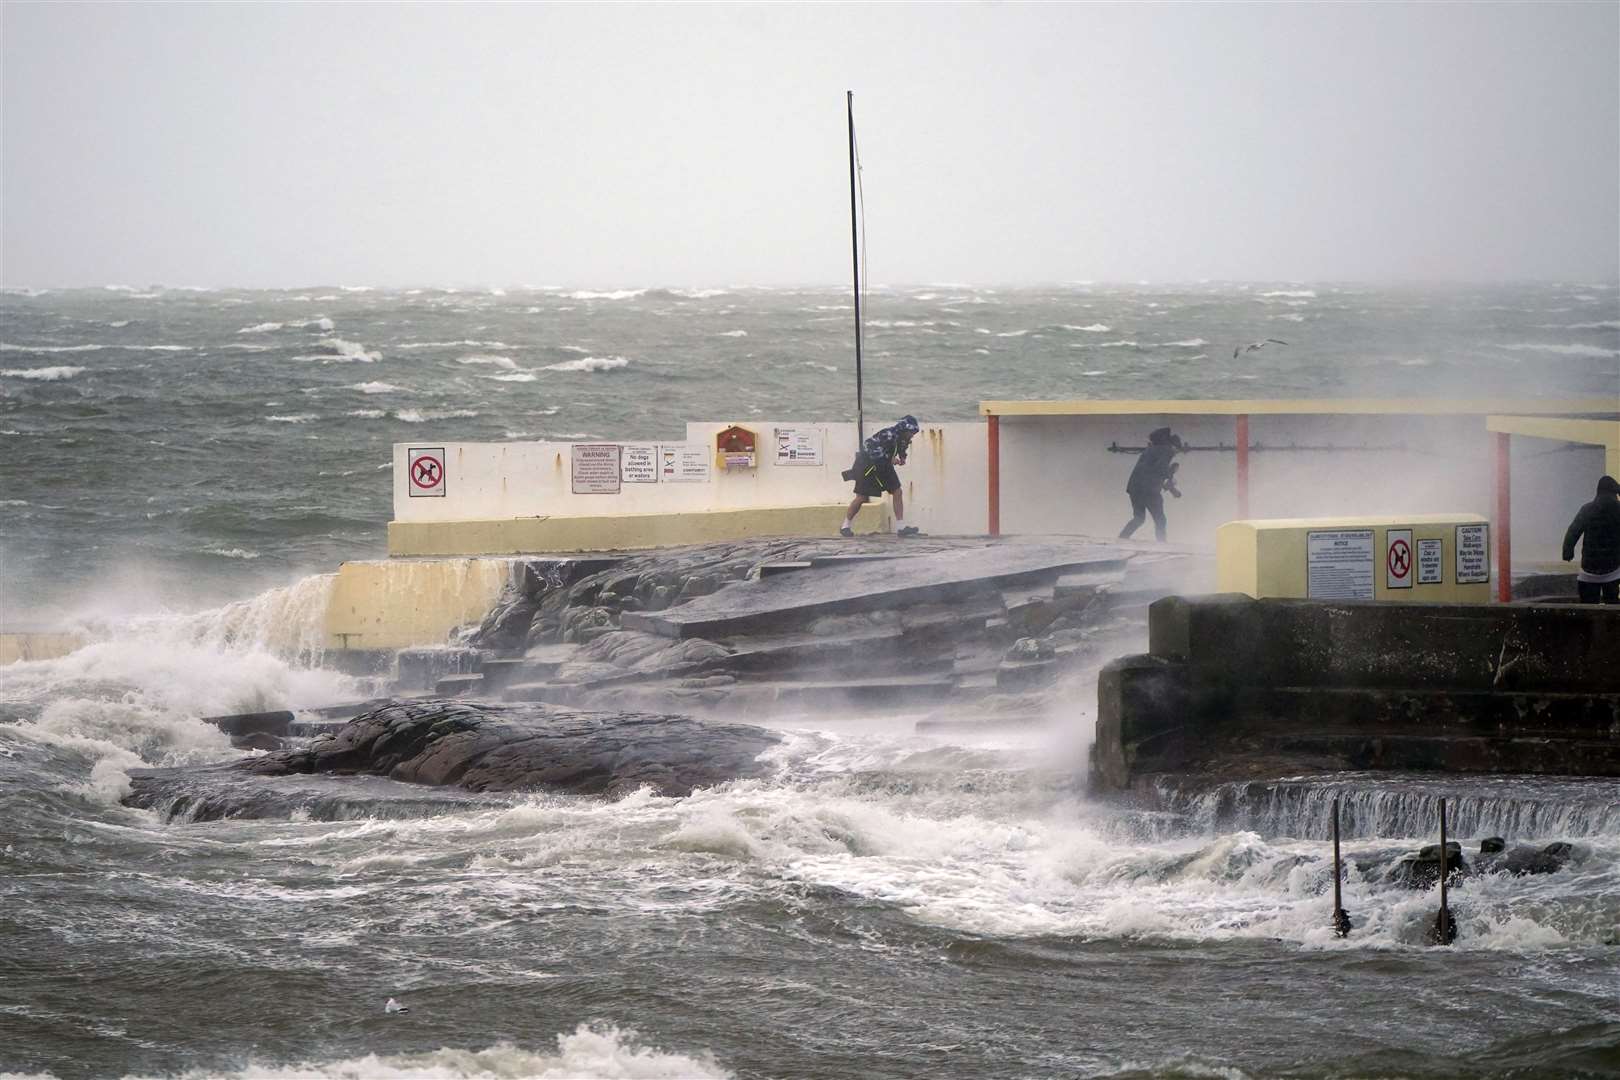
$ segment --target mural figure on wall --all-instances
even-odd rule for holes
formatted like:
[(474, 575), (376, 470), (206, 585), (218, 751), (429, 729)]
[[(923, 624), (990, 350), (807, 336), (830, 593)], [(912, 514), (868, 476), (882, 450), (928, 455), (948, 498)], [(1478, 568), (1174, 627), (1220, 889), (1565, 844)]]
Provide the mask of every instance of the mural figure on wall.
[(1176, 499), (1183, 495), (1176, 484), (1175, 475), (1180, 466), (1172, 462), (1174, 455), (1184, 447), (1183, 441), (1166, 426), (1150, 433), (1147, 447), (1140, 456), (1127, 482), (1126, 491), (1130, 500), (1133, 516), (1118, 535), (1123, 539), (1129, 539), (1150, 514), (1153, 518), (1156, 538), (1160, 543), (1167, 540), (1167, 522), (1164, 510), (1163, 494), (1167, 491)]

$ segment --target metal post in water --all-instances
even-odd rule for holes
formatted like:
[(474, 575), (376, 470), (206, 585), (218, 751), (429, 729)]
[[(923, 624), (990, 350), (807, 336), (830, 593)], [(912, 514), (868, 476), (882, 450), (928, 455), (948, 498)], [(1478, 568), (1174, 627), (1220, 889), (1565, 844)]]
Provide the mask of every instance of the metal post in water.
[(1342, 867), (1340, 849), (1340, 800), (1336, 796), (1333, 801), (1333, 853), (1334, 875), (1334, 908), (1332, 920), (1336, 936), (1342, 938), (1347, 936), (1351, 929), (1351, 922), (1347, 912), (1343, 909), (1341, 889), (1342, 875)]
[(1448, 869), (1446, 800), (1442, 797), (1439, 802), (1440, 819), (1440, 908), (1431, 935), (1431, 943), (1438, 945), (1451, 945), (1455, 940), (1457, 932), (1448, 906)]

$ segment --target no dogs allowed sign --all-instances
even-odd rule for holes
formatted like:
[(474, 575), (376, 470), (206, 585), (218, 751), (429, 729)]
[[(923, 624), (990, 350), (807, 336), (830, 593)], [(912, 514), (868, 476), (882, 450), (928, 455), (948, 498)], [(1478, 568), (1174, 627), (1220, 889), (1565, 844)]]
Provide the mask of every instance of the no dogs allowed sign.
[(1386, 548), (1386, 588), (1391, 589), (1408, 589), (1414, 586), (1414, 568), (1413, 529), (1400, 530), (1391, 529), (1387, 531)]
[(445, 463), (446, 459), (445, 447), (433, 448), (408, 448), (407, 486), (409, 497), (444, 497), (446, 493)]

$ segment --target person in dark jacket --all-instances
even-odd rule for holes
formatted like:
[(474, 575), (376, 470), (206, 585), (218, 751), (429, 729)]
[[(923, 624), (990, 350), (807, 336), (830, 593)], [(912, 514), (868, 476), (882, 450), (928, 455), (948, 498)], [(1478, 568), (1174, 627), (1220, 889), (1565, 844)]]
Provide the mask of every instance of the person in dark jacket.
[(1123, 539), (1130, 538), (1150, 513), (1154, 521), (1156, 538), (1160, 542), (1166, 541), (1167, 523), (1164, 511), (1163, 494), (1167, 490), (1178, 499), (1182, 494), (1175, 484), (1175, 473), (1179, 466), (1172, 463), (1172, 457), (1185, 446), (1181, 439), (1165, 426), (1150, 433), (1148, 446), (1140, 456), (1127, 482), (1126, 488), (1134, 515), (1118, 535)]
[(887, 492), (891, 496), (896, 536), (908, 537), (920, 535), (920, 529), (905, 524), (903, 495), (895, 465), (905, 465), (911, 439), (920, 431), (920, 424), (914, 416), (907, 415), (891, 426), (878, 431), (866, 439), (852, 469), (844, 473), (845, 479), (853, 479), (855, 496), (839, 531), (841, 536), (852, 537), (854, 518), (869, 499)]
[(1620, 604), (1620, 485), (1613, 477), (1605, 475), (1598, 481), (1595, 499), (1582, 506), (1571, 523), (1564, 538), (1562, 556), (1565, 561), (1573, 561), (1577, 540), (1582, 542), (1581, 568), (1577, 578), (1577, 589), (1582, 603)]

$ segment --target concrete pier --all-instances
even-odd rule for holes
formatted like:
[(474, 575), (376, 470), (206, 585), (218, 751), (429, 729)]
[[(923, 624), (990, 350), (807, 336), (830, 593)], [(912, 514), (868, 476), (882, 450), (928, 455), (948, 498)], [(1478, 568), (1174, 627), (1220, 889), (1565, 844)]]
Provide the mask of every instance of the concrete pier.
[(1097, 742), (1093, 754), (1094, 779), (1100, 787), (1126, 790), (1158, 774), (1258, 777), (1337, 769), (1396, 769), (1425, 771), (1620, 776), (1620, 611), (1561, 605), (1376, 604), (1269, 599), (1222, 595), (1162, 598), (1149, 609), (1149, 653), (1121, 658), (1104, 667), (1099, 683)]

